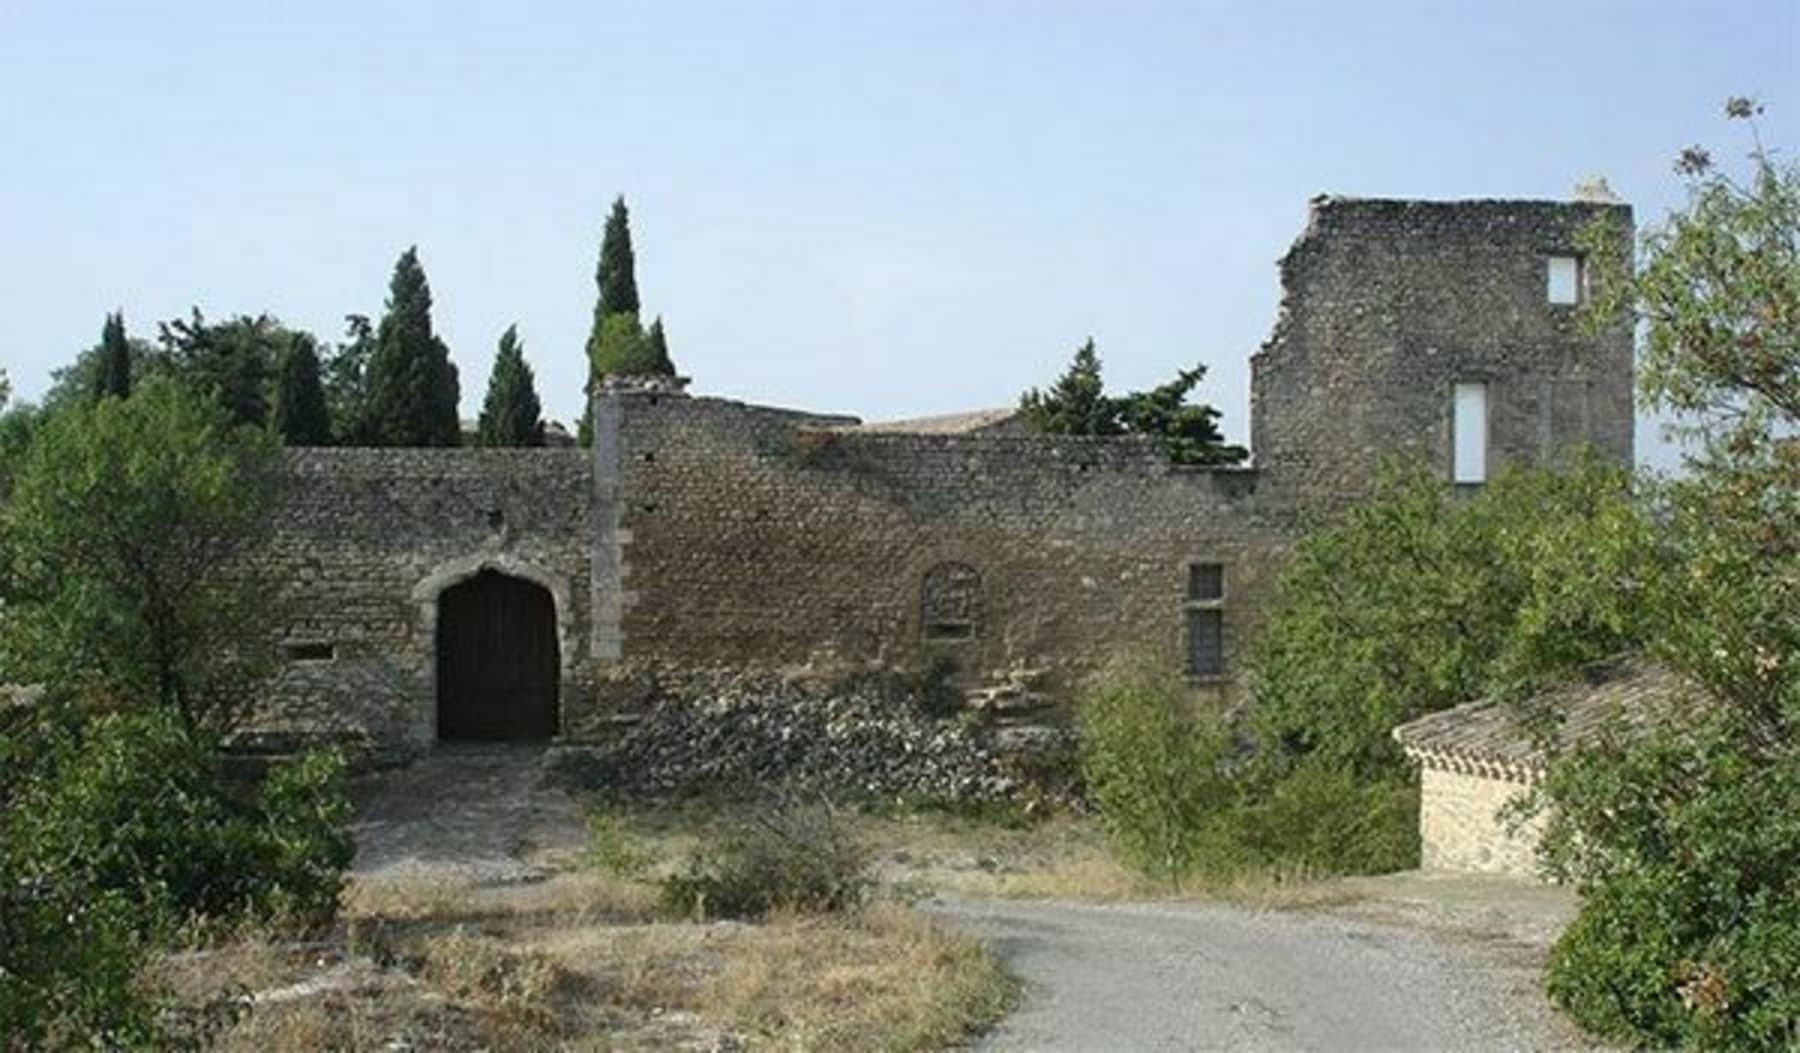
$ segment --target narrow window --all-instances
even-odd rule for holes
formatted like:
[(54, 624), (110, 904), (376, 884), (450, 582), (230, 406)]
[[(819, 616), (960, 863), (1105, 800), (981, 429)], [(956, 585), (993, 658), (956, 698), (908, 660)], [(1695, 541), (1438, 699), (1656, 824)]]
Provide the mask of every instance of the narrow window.
[(285, 659), (295, 662), (315, 662), (330, 661), (335, 658), (335, 647), (332, 643), (308, 641), (304, 642), (290, 642), (283, 647)]
[(1580, 257), (1553, 255), (1548, 258), (1547, 279), (1548, 300), (1551, 304), (1564, 305), (1575, 305), (1580, 301), (1582, 269)]
[(1460, 484), (1480, 484), (1486, 481), (1488, 433), (1487, 385), (1478, 381), (1455, 384), (1453, 407), (1453, 482)]
[(1187, 666), (1188, 675), (1203, 677), (1222, 676), (1225, 671), (1223, 639), (1225, 586), (1223, 563), (1195, 563), (1189, 565), (1187, 597), (1185, 606)]

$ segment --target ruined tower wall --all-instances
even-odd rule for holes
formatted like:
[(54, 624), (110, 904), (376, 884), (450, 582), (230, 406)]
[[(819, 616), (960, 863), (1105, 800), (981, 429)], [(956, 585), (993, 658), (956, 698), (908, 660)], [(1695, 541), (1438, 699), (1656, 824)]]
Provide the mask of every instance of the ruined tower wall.
[(1252, 445), (1258, 466), (1271, 473), (1270, 483), (1314, 504), (1338, 504), (1365, 491), (1381, 458), (1394, 454), (1420, 456), (1450, 475), (1453, 385), (1470, 380), (1488, 386), (1488, 462), (1490, 468), (1549, 459), (1572, 444), (1588, 443), (1628, 464), (1633, 453), (1632, 340), (1626, 325), (1597, 338), (1581, 331), (1578, 306), (1548, 302), (1547, 277), (1550, 256), (1578, 257), (1577, 235), (1589, 222), (1603, 217), (1628, 239), (1632, 212), (1622, 205), (1525, 201), (1396, 201), (1322, 197), (1313, 201), (1309, 226), (1280, 263), (1284, 299), (1274, 333), (1252, 362)]

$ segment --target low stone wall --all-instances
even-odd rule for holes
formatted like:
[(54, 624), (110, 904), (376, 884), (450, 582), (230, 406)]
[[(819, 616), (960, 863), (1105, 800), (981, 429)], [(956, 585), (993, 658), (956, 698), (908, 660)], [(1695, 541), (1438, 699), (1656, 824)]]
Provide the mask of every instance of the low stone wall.
[(1542, 832), (1542, 823), (1536, 818), (1514, 834), (1502, 814), (1504, 808), (1529, 789), (1524, 783), (1491, 776), (1426, 765), (1421, 770), (1421, 812), (1422, 866), (1428, 870), (1438, 870), (1536, 876), (1535, 849)]

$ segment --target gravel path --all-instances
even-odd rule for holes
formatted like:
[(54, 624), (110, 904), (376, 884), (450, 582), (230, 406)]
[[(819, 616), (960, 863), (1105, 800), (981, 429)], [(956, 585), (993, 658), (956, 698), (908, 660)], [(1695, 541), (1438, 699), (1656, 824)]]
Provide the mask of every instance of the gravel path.
[(1536, 952), (1521, 945), (1463, 940), (1404, 927), (1311, 913), (1257, 912), (1224, 905), (1089, 905), (1055, 902), (950, 899), (933, 907), (946, 920), (985, 939), (1026, 982), (1025, 1004), (978, 1048), (1039, 1051), (1174, 1050), (1500, 1050), (1581, 1048), (1581, 1041), (1548, 1008), (1537, 988)]

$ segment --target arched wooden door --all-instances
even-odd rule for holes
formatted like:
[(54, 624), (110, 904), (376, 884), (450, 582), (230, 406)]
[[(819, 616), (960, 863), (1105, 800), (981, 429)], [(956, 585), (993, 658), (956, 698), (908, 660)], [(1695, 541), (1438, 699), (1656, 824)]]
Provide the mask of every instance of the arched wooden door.
[(542, 740), (558, 732), (559, 655), (554, 602), (547, 589), (522, 579), (487, 570), (444, 590), (439, 597), (436, 646), (438, 733), (442, 740)]

